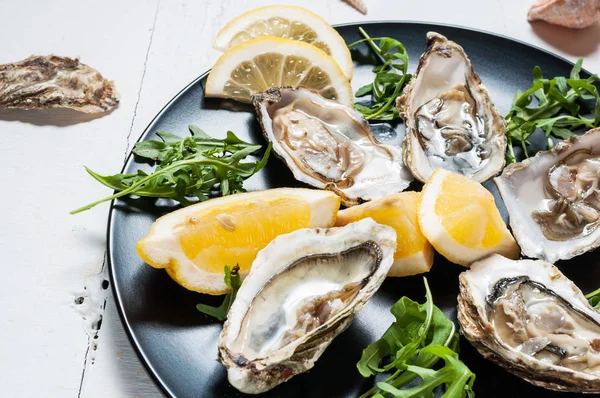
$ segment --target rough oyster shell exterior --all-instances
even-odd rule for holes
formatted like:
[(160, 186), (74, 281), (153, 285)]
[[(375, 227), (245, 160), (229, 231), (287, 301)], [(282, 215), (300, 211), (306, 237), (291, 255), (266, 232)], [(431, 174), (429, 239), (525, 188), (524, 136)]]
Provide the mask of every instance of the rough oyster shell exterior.
[(600, 322), (600, 313), (591, 307), (579, 289), (554, 266), (540, 260), (510, 260), (498, 255), (494, 255), (473, 264), (470, 269), (459, 276), (460, 288), (458, 299), (457, 317), (461, 328), (461, 332), (474, 347), (487, 359), (503, 367), (508, 371), (534, 385), (548, 389), (563, 392), (600, 393), (600, 376), (577, 371), (564, 367), (547, 364), (515, 350), (500, 340), (495, 332), (495, 328), (487, 316), (488, 304), (487, 298), (495, 283), (503, 277), (517, 277), (525, 274), (532, 280), (554, 288), (578, 309), (590, 315), (596, 322)]
[(52, 55), (48, 56), (32, 56), (22, 61), (16, 63), (0, 65), (0, 108), (16, 108), (28, 110), (35, 109), (58, 108), (66, 108), (85, 113), (91, 114), (109, 112), (118, 105), (120, 97), (114, 83), (102, 77), (99, 72), (75, 59)]

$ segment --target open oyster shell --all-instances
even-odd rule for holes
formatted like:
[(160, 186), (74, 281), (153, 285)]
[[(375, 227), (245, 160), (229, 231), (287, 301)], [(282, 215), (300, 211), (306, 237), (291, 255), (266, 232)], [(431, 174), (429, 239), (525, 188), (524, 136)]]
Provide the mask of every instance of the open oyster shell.
[(600, 393), (600, 312), (591, 307), (579, 289), (554, 266), (542, 261), (528, 260), (512, 261), (497, 254), (472, 264), (471, 269), (460, 274), (460, 293), (458, 297), (458, 319), (463, 333), (484, 357), (504, 367), (510, 372), (535, 385), (553, 390), (592, 393)]
[(568, 259), (593, 249), (600, 245), (600, 169), (600, 129), (594, 129), (581, 136), (575, 136), (560, 142), (550, 151), (540, 152), (533, 157), (506, 167), (501, 175), (494, 180), (510, 215), (510, 223), (513, 233), (521, 248), (524, 255), (553, 262), (562, 259)]
[(254, 96), (253, 100), (258, 118), (266, 138), (273, 143), (273, 150), (288, 166), (297, 180), (319, 188), (331, 190), (340, 196), (344, 205), (351, 206), (406, 189), (412, 180), (410, 173), (403, 165), (399, 148), (382, 144), (376, 141), (367, 122), (358, 111), (335, 101), (325, 99), (315, 92), (304, 88), (276, 87)]
[(403, 151), (404, 162), (416, 178), (425, 183), (435, 168), (439, 167), (462, 174), (479, 182), (484, 182), (499, 172), (504, 165), (504, 155), (506, 147), (505, 122), (492, 102), (478, 75), (474, 71), (468, 57), (461, 46), (434, 32), (428, 32), (427, 37), (427, 50), (422, 54), (415, 76), (405, 88), (402, 96), (397, 99), (397, 107), (406, 124), (406, 133), (403, 143)]
[(353, 314), (364, 306), (382, 283), (392, 263), (396, 245), (396, 233), (392, 228), (378, 224), (370, 218), (340, 228), (299, 230), (276, 238), (258, 254), (230, 309), (219, 341), (219, 359), (227, 368), (229, 382), (240, 391), (254, 394), (266, 391), (296, 375), (310, 369), (333, 339), (348, 327), (353, 319)]

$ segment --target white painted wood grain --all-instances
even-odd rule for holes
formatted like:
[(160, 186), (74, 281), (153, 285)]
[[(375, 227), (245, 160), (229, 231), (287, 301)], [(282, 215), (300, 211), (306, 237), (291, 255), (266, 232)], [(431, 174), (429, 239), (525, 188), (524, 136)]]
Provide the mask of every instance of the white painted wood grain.
[[(102, 280), (101, 270), (105, 247), (106, 204), (77, 216), (69, 216), (68, 211), (110, 192), (88, 178), (80, 165), (85, 164), (101, 172), (111, 173), (120, 168), (126, 152), (152, 118), (173, 95), (212, 65), (220, 54), (210, 47), (214, 36), (228, 20), (247, 10), (274, 2), (259, 0), (105, 0), (98, 2), (67, 0), (49, 2), (0, 0), (0, 63), (17, 61), (33, 54), (54, 54), (77, 56), (115, 82), (123, 98), (119, 108), (105, 117), (89, 120), (71, 112), (54, 111), (49, 113), (0, 112), (0, 144), (5, 168), (0, 206), (3, 221), (0, 236), (4, 280), (0, 293), (0, 372), (4, 391), (11, 397), (129, 397), (161, 397), (160, 393), (141, 366), (126, 337), (110, 294), (92, 363), (90, 354), (84, 370), (88, 340), (81, 317), (74, 309), (73, 300), (82, 293), (85, 286)], [(600, 73), (600, 25), (581, 31), (571, 31), (539, 23), (531, 26), (526, 20), (526, 11), (530, 2), (521, 0), (447, 0), (413, 1), (365, 0), (370, 12), (365, 17), (340, 0), (305, 0), (301, 2), (283, 0), (276, 3), (302, 5), (316, 12), (332, 23), (372, 20), (402, 20), (440, 22), (467, 26), (506, 35), (545, 48), (573, 61), (584, 55), (586, 69)]]
[(50, 54), (77, 56), (115, 82), (122, 95), (122, 101), (118, 109), (109, 115), (89, 121), (73, 112), (1, 112), (0, 117), (0, 145), (2, 157), (0, 252), (2, 256), (2, 285), (0, 289), (0, 369), (3, 397), (76, 397), (79, 391), (88, 340), (81, 317), (73, 308), (73, 301), (100, 270), (104, 258), (107, 205), (77, 216), (69, 216), (69, 211), (94, 199), (111, 193), (86, 175), (82, 165), (86, 164), (99, 171), (112, 172), (123, 162), (127, 133), (131, 124), (157, 1), (103, 1), (101, 7), (98, 2), (68, 1), (8, 1), (0, 0), (0, 63), (18, 61), (32, 54)]

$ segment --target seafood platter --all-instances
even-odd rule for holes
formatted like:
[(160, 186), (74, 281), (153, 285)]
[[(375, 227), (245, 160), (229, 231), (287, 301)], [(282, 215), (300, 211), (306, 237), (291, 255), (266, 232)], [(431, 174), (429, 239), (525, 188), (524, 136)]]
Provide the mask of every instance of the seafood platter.
[[(234, 397), (255, 394), (276, 397), (381, 397), (566, 396), (577, 393), (600, 394), (600, 263), (596, 249), (600, 244), (600, 108), (597, 76), (549, 53), (503, 37), (457, 27), (400, 22), (349, 24), (333, 28), (317, 15), (298, 7), (268, 6), (243, 14), (226, 25), (214, 40), (214, 48), (223, 52), (213, 67), (178, 94), (148, 126), (120, 174), (108, 176), (90, 171), (91, 176), (114, 190), (108, 230), (110, 271), (117, 304), (128, 334), (149, 372), (168, 396)], [(100, 201), (74, 211), (85, 211)]]

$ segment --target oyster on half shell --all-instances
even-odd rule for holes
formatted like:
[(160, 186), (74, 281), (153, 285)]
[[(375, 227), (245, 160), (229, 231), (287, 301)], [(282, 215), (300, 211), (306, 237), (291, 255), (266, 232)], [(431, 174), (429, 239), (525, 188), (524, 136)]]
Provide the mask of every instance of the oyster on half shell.
[(393, 261), (396, 244), (396, 232), (390, 227), (379, 224), (369, 218), (340, 228), (299, 230), (276, 238), (266, 248), (259, 252), (230, 309), (219, 341), (219, 359), (227, 369), (229, 382), (241, 392), (254, 394), (266, 391), (296, 375), (310, 369), (333, 339), (347, 328), (353, 319), (353, 315), (365, 305), (382, 283)]
[(406, 124), (406, 133), (403, 143), (403, 151), (404, 162), (416, 178), (425, 183), (435, 168), (439, 167), (462, 174), (479, 182), (484, 182), (499, 172), (504, 165), (504, 156), (506, 147), (505, 122), (492, 102), (478, 75), (474, 71), (468, 57), (461, 46), (434, 32), (428, 32), (427, 37), (427, 50), (422, 54), (415, 76), (405, 88), (402, 96), (397, 99), (397, 107)]
[(472, 264), (471, 269), (460, 274), (460, 293), (458, 299), (458, 319), (463, 333), (484, 357), (504, 367), (510, 372), (535, 385), (553, 390), (592, 393), (600, 393), (600, 312), (591, 307), (579, 289), (554, 266), (543, 261), (529, 260), (512, 261), (497, 254)]
[(529, 257), (540, 258), (552, 262), (562, 259), (568, 259), (593, 249), (600, 245), (600, 169), (600, 129), (594, 129), (581, 136), (575, 136), (560, 142), (550, 151), (540, 152), (533, 157), (506, 167), (501, 176), (494, 179), (509, 213), (512, 231), (524, 254)]
[(341, 197), (344, 205), (350, 206), (404, 190), (412, 180), (410, 173), (403, 165), (400, 148), (382, 144), (376, 141), (367, 122), (358, 111), (335, 101), (325, 99), (315, 92), (306, 88), (276, 87), (254, 96), (253, 100), (258, 118), (266, 138), (273, 143), (273, 150), (283, 160), (293, 173), (296, 179), (315, 187), (332, 190)]

